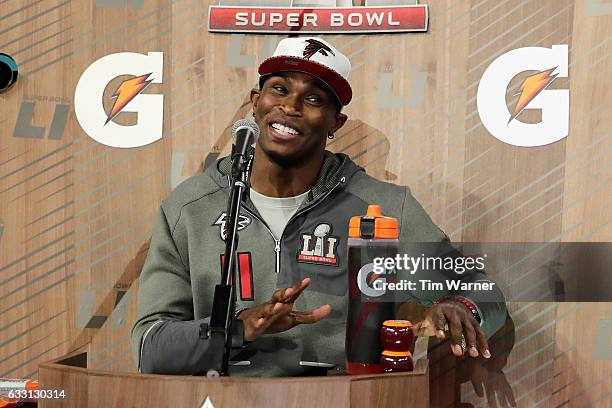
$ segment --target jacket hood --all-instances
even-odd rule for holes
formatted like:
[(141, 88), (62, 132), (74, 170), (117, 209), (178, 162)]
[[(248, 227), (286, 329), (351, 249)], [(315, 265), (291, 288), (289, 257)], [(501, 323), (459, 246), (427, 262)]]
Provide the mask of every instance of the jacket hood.
[[(324, 153), (324, 160), (318, 176), (308, 195), (307, 201), (311, 201), (325, 193), (338, 184), (338, 188), (344, 188), (354, 174), (365, 169), (355, 164), (345, 153), (333, 153), (326, 150)], [(229, 175), (231, 171), (231, 159), (228, 155), (217, 161), (215, 165), (210, 167), (205, 171), (220, 187), (225, 188), (229, 187)], [(255, 149), (251, 147), (249, 153), (253, 154)]]

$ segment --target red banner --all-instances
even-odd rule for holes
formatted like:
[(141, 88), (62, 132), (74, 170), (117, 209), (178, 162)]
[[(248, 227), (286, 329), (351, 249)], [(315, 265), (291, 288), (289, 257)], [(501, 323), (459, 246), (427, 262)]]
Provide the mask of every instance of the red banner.
[(411, 5), (409, 6), (370, 7), (327, 8), (290, 8), (268, 7), (214, 6), (209, 7), (208, 31), (213, 32), (262, 33), (272, 33), (276, 34), (301, 32), (306, 33), (354, 33), (423, 32), (428, 30), (428, 5)]

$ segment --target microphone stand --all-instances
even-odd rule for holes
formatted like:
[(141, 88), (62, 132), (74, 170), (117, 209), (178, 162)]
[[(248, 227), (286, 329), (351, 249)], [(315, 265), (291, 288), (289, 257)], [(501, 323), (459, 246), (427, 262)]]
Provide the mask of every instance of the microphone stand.
[(232, 171), (230, 196), (225, 224), (226, 228), (225, 251), (220, 284), (215, 287), (211, 317), (208, 330), (212, 359), (211, 367), (207, 371), (207, 376), (228, 375), (229, 358), (231, 350), (231, 328), (234, 320), (236, 296), (236, 261), (236, 251), (238, 243), (238, 220), (244, 194), (248, 188), (250, 172), (253, 156), (246, 157), (246, 155), (232, 152)]

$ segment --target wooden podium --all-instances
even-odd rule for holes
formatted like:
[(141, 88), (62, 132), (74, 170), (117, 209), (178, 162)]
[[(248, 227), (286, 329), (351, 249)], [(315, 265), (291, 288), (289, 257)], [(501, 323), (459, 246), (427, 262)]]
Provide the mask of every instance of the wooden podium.
[(412, 407), (429, 407), (429, 375), (427, 358), (416, 361), (414, 371), (409, 373), (395, 373), (383, 375), (362, 375), (354, 376), (342, 375), (303, 377), (226, 377), (211, 379), (204, 377), (153, 375), (92, 370), (87, 369), (87, 353), (81, 352), (39, 365), (40, 390), (49, 389), (65, 390), (66, 398), (62, 400), (39, 400), (38, 407), (103, 408), (113, 407), (132, 408), (211, 408), (262, 407), (271, 408), (304, 407), (331, 408), (352, 407), (375, 408), (407, 406)]

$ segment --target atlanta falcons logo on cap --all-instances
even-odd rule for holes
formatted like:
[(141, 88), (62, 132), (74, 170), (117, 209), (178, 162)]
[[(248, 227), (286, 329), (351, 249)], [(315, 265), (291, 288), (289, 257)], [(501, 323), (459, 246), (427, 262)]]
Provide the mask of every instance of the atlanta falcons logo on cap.
[[(219, 230), (221, 239), (225, 242), (226, 236), (226, 226), (227, 212), (222, 212), (212, 226), (219, 226)], [(244, 229), (251, 223), (251, 219), (244, 215), (240, 214), (238, 221), (238, 226), (237, 230), (240, 231)]]
[(308, 39), (305, 41), (309, 44), (305, 48), (303, 52), (303, 56), (308, 59), (318, 52), (325, 56), (328, 56), (328, 52), (335, 56), (334, 52), (332, 51), (330, 47), (319, 41), (314, 39)]

